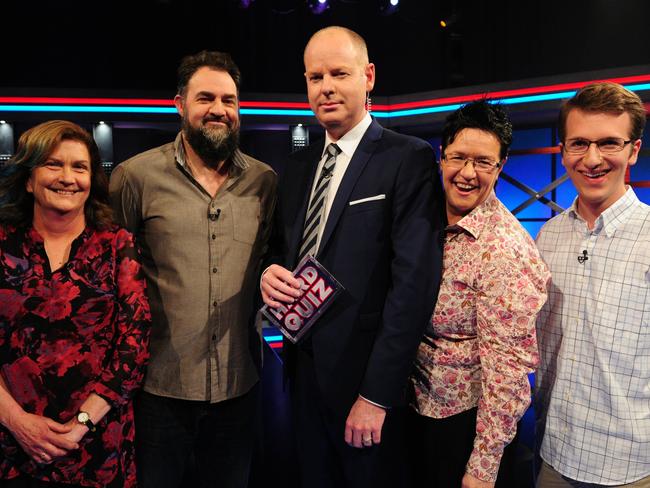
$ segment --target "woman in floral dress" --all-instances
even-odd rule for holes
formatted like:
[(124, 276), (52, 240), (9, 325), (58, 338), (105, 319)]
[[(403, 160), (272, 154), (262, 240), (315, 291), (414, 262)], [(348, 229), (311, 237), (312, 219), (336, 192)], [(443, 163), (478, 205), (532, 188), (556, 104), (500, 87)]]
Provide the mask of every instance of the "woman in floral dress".
[(112, 223), (106, 181), (95, 142), (83, 128), (66, 121), (49, 121), (27, 131), (20, 138), (16, 155), (3, 169), (0, 179), (0, 485), (10, 487), (52, 487), (56, 486), (135, 487), (134, 436), (132, 397), (142, 382), (147, 359), (150, 318), (143, 277), (131, 234)]

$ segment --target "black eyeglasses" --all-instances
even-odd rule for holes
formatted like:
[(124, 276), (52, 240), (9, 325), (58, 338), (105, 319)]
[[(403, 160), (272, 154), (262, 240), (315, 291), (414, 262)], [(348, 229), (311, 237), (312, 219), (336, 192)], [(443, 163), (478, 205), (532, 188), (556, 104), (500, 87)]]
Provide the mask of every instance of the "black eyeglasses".
[(495, 161), (485, 158), (479, 158), (477, 159), (454, 155), (449, 156), (443, 155), (442, 160), (450, 167), (457, 169), (461, 169), (471, 162), (476, 172), (489, 173), (502, 166), (502, 161)]
[(609, 137), (593, 141), (581, 138), (575, 138), (566, 140), (563, 147), (568, 154), (584, 154), (588, 151), (591, 144), (595, 144), (600, 152), (606, 154), (613, 154), (622, 151), (626, 145), (632, 142), (632, 140), (624, 140), (623, 138)]

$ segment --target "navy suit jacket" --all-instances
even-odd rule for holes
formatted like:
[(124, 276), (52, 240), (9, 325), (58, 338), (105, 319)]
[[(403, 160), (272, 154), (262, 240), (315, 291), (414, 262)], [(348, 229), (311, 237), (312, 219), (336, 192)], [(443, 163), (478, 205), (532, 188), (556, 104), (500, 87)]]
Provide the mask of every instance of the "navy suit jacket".
[[(334, 198), (316, 257), (345, 288), (332, 305), (318, 320), (310, 332), (315, 371), (320, 391), (331, 408), (345, 415), (359, 395), (388, 408), (402, 403), (409, 373), (425, 326), (433, 311), (441, 277), (444, 198), (431, 146), (422, 140), (384, 129), (374, 120), (364, 135), (352, 158)], [(324, 145), (320, 142), (291, 155), (280, 181), (276, 228), (278, 251), (276, 262), (291, 270), (296, 266), (309, 197)], [(285, 362), (291, 379), (295, 346), (285, 341)], [(353, 201), (380, 195), (386, 198), (350, 205)]]

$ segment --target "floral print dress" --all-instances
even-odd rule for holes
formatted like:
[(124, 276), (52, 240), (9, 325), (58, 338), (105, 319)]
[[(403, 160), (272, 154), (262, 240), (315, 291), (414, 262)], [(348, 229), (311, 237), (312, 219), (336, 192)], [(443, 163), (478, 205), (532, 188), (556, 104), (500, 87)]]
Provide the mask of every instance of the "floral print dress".
[(14, 478), (22, 473), (41, 480), (95, 487), (135, 487), (134, 432), (132, 396), (142, 383), (148, 352), (150, 315), (143, 276), (131, 233), (114, 227), (101, 231), (87, 227), (73, 242), (68, 262), (58, 270), (51, 271), (42, 238), (34, 228), (0, 227), (0, 372), (12, 395), (27, 412), (65, 423), (76, 414), (82, 402), (92, 393), (102, 396), (112, 407), (98, 424), (96, 432), (88, 432), (80, 442), (80, 448), (48, 465), (37, 464), (27, 456), (8, 430), (0, 425), (0, 479)]

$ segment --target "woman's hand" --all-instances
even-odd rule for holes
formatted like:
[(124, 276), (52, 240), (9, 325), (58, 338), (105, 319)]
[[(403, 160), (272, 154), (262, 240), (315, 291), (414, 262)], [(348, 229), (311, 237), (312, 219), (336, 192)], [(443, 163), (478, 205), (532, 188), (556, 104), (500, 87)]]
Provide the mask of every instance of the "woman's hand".
[(464, 478), (463, 476), (461, 488), (494, 488), (495, 484), (494, 482), (488, 482), (480, 480), (469, 474), (465, 472)]
[(89, 429), (84, 425), (78, 422), (74, 416), (73, 418), (66, 422), (65, 426), (69, 428), (69, 432), (62, 434), (64, 438), (78, 444), (84, 436), (88, 433)]
[(54, 458), (64, 456), (71, 450), (78, 448), (78, 443), (73, 440), (66, 438), (66, 434), (70, 433), (71, 426), (59, 423), (49, 418), (28, 413), (24, 411), (15, 416), (7, 422), (7, 427), (24, 451), (37, 463), (46, 464), (51, 463)]

